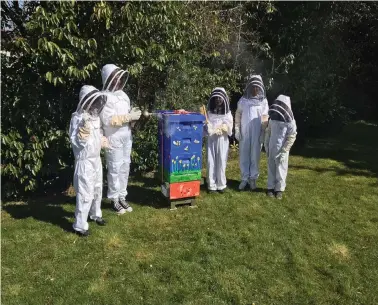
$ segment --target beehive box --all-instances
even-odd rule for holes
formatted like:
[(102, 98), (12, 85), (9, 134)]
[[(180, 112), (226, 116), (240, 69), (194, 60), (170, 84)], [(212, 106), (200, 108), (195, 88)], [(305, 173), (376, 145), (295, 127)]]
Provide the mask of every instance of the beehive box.
[(177, 114), (172, 111), (161, 111), (159, 118), (158, 135), (159, 153), (159, 169), (162, 182), (175, 183), (201, 180), (202, 158), (202, 145), (203, 129), (205, 118), (203, 115), (197, 113), (181, 114)]

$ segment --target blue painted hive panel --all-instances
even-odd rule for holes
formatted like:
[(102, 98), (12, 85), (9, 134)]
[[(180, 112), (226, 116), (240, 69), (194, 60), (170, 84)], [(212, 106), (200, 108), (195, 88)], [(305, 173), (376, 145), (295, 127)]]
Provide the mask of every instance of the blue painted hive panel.
[(159, 164), (160, 170), (163, 170), (164, 181), (171, 182), (177, 182), (197, 180), (201, 179), (202, 159), (202, 147), (203, 127), (205, 119), (203, 115), (195, 113), (187, 114), (175, 114), (172, 112), (163, 112), (159, 122)]

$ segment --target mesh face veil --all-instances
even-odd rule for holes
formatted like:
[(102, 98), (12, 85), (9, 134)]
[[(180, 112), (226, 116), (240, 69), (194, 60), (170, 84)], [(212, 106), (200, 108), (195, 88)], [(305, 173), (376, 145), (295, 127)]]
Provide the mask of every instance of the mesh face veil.
[(126, 84), (129, 76), (129, 72), (127, 70), (123, 70), (116, 66), (111, 64), (107, 65), (105, 65), (102, 70), (103, 78), (103, 90), (113, 92), (118, 90), (122, 90)]
[(91, 115), (96, 116), (100, 114), (106, 103), (106, 96), (103, 94), (98, 90), (92, 86), (83, 86), (80, 92), (80, 100), (76, 110), (77, 112), (86, 111)]
[(226, 115), (230, 110), (229, 103), (229, 99), (224, 89), (222, 88), (215, 88), (212, 92), (208, 101), (208, 103), (207, 108), (210, 113)]
[(274, 102), (271, 106), (268, 113), (271, 120), (275, 120), (284, 122), (289, 123), (293, 121), (294, 117), (293, 113), (291, 109), (291, 104), (290, 97), (284, 95), (280, 95)]
[(256, 98), (261, 99), (265, 98), (265, 88), (260, 75), (253, 75), (250, 79), (245, 89), (243, 96), (244, 97), (248, 99)]

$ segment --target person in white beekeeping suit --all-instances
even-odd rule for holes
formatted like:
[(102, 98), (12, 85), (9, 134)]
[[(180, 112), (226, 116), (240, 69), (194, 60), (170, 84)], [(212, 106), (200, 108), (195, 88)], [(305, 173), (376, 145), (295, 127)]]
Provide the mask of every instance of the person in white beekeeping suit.
[(297, 131), (297, 126), (292, 111), (290, 97), (283, 95), (279, 95), (269, 109), (269, 122), (265, 134), (264, 146), (268, 157), (268, 173), (267, 194), (270, 198), (276, 196), (276, 198), (281, 199), (286, 186), (286, 179), (288, 171), (288, 166), (289, 152), (296, 139)]
[(76, 193), (76, 200), (75, 221), (72, 227), (76, 233), (82, 236), (88, 236), (89, 232), (88, 217), (100, 225), (106, 225), (102, 217), (101, 206), (103, 182), (102, 179), (102, 164), (100, 155), (101, 147), (106, 146), (106, 139), (102, 137), (99, 115), (106, 103), (106, 97), (94, 87), (86, 85), (81, 88), (79, 96), (79, 104), (70, 121), (69, 134), (70, 140), (75, 158), (74, 185)]
[(238, 102), (235, 118), (235, 137), (239, 142), (240, 165), (241, 175), (241, 182), (238, 189), (243, 190), (249, 182), (251, 190), (256, 190), (256, 181), (259, 176), (259, 166), (260, 156), (266, 124), (268, 119), (268, 112), (269, 108), (267, 100), (265, 97), (265, 88), (260, 75), (253, 75), (250, 79), (241, 98)]
[(132, 209), (126, 200), (131, 159), (130, 158), (132, 146), (132, 138), (131, 125), (141, 117), (141, 111), (137, 108), (131, 108), (129, 97), (123, 90), (128, 78), (128, 72), (119, 68), (113, 64), (107, 64), (102, 69), (103, 92), (107, 95), (107, 102), (100, 116), (105, 137), (107, 138), (109, 145), (105, 152), (107, 167), (107, 171), (108, 190), (107, 197), (112, 200), (115, 211), (119, 214), (123, 214), (127, 211), (131, 213)]
[(207, 143), (207, 183), (209, 192), (218, 192), (223, 193), (227, 186), (226, 173), (226, 168), (228, 156), (229, 144), (229, 140), (228, 136), (232, 136), (233, 120), (229, 105), (229, 99), (224, 88), (218, 87), (211, 92), (207, 107), (208, 120), (207, 127), (208, 140)]

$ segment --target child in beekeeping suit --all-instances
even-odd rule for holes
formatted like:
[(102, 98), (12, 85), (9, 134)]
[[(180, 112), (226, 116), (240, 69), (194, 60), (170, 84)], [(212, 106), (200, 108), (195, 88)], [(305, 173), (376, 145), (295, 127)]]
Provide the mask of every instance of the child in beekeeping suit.
[(264, 145), (268, 158), (268, 173), (267, 194), (270, 198), (276, 196), (277, 199), (281, 199), (286, 186), (286, 179), (288, 171), (288, 166), (289, 152), (296, 139), (297, 131), (297, 127), (291, 108), (291, 104), (290, 97), (283, 95), (279, 95), (269, 109), (269, 115), (270, 119), (265, 134), (265, 141)]
[(265, 97), (265, 88), (260, 75), (252, 75), (245, 89), (244, 94), (238, 102), (235, 118), (235, 137), (239, 142), (240, 149), (239, 152), (241, 176), (241, 182), (239, 186), (239, 190), (244, 190), (248, 183), (252, 191), (257, 188), (256, 181), (259, 176), (259, 168), (260, 156), (266, 124), (268, 117), (268, 112), (269, 108), (267, 100)]
[(208, 140), (207, 143), (207, 183), (209, 192), (218, 192), (223, 193), (227, 186), (226, 173), (226, 168), (228, 156), (229, 144), (229, 139), (228, 137), (232, 135), (233, 119), (229, 105), (229, 99), (224, 88), (217, 87), (212, 92), (209, 99), (207, 107), (208, 120), (207, 127)]
[(75, 221), (73, 225), (74, 232), (81, 236), (88, 236), (89, 232), (88, 217), (102, 227), (106, 223), (102, 217), (101, 207), (103, 183), (102, 176), (102, 164), (100, 155), (101, 147), (107, 147), (107, 140), (102, 135), (99, 116), (106, 103), (106, 97), (94, 87), (85, 85), (81, 89), (79, 97), (80, 99), (76, 112), (72, 114), (69, 131), (70, 140), (75, 158), (74, 185), (76, 193), (76, 200)]

